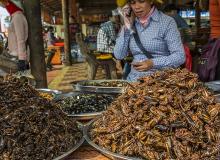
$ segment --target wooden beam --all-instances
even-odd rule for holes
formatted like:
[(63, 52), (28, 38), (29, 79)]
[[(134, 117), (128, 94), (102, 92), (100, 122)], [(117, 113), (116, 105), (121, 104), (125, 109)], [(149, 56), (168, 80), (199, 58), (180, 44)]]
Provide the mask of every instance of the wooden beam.
[(72, 16), (77, 19), (77, 5), (76, 0), (69, 0), (70, 4), (69, 2), (70, 6), (69, 4), (70, 8), (70, 16)]
[(26, 16), (28, 22), (29, 30), (28, 41), (30, 49), (30, 56), (31, 72), (32, 74), (35, 78), (36, 82), (36, 88), (47, 88), (47, 83), (46, 68), (44, 51), (43, 40), (42, 29), (41, 14), (40, 1), (38, 0), (24, 0), (24, 5)]
[(103, 8), (98, 7), (86, 8), (82, 8), (82, 12), (81, 10), (80, 15), (86, 15), (101, 14), (107, 14), (111, 15), (111, 11), (116, 8), (113, 6), (109, 6), (107, 7), (101, 7)]
[(197, 0), (196, 3), (195, 9), (196, 15), (195, 19), (196, 17), (195, 21), (196, 25), (197, 35), (197, 37), (199, 33), (199, 29), (201, 28), (201, 14), (200, 16), (201, 12), (199, 4), (199, 0)]
[(62, 9), (63, 17), (64, 33), (64, 48), (65, 56), (65, 60), (64, 64), (67, 66), (71, 66), (72, 64), (71, 57), (70, 44), (69, 29), (69, 15), (68, 4), (68, 0), (62, 0)]

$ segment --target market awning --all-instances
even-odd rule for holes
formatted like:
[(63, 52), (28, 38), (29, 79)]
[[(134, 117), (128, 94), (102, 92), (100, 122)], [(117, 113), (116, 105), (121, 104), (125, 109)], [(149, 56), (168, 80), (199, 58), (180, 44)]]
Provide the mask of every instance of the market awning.
[[(82, 14), (99, 13), (107, 13), (111, 11), (112, 9), (116, 8), (116, 4), (115, 0), (89, 0), (91, 1), (85, 0), (78, 0), (77, 3), (78, 7), (82, 13)], [(41, 0), (41, 4), (42, 8), (46, 10), (52, 14), (54, 15), (61, 14), (62, 9), (61, 0)]]
[(43, 9), (45, 9), (50, 12), (53, 13), (61, 11), (62, 9), (61, 1), (59, 0), (40, 0), (41, 2), (40, 3)]

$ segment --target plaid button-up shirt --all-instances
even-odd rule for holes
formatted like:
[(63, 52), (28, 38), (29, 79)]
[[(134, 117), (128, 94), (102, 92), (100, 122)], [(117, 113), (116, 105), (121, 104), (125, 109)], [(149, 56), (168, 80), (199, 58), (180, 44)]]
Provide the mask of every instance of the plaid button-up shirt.
[[(136, 81), (138, 78), (149, 75), (160, 69), (174, 67), (178, 67), (185, 62), (185, 55), (183, 46), (181, 40), (180, 34), (177, 27), (175, 20), (172, 18), (155, 9), (149, 20), (148, 26), (143, 27), (138, 19), (135, 20), (135, 24), (140, 38), (140, 40), (145, 49), (151, 53), (153, 57), (152, 61), (154, 65), (153, 68), (148, 71), (144, 72), (140, 72), (136, 70), (132, 67), (130, 73), (127, 78), (127, 80), (132, 81)], [(134, 57), (133, 62), (140, 62), (149, 59), (145, 56), (137, 45), (133, 36), (127, 28), (123, 28), (118, 37), (116, 41), (116, 45), (114, 51), (114, 55), (117, 59), (121, 59), (125, 58), (130, 50)]]
[(116, 39), (117, 35), (116, 37), (116, 32), (113, 22), (109, 21), (107, 22), (102, 24), (101, 27), (98, 32), (97, 39), (97, 51), (105, 53), (113, 53)]

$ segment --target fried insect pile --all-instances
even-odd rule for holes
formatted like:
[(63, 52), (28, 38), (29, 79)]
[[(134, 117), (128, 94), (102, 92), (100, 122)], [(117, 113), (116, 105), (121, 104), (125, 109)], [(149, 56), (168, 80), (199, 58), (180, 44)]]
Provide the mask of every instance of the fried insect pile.
[(19, 79), (10, 76), (3, 79), (3, 77), (0, 81), (0, 160), (27, 160), (40, 159), (38, 160), (46, 159), (50, 160), (70, 150), (79, 140), (82, 136), (76, 124), (75, 120), (69, 118), (58, 108), (52, 104), (49, 100), (40, 97), (38, 92), (26, 83), (23, 82)]
[(215, 103), (215, 99), (211, 91), (205, 88), (203, 84), (198, 79), (197, 75), (186, 70), (174, 69), (170, 69), (158, 72), (157, 72), (151, 76), (145, 77), (140, 80), (140, 83), (130, 85), (125, 94), (121, 95), (95, 123), (94, 123), (90, 132), (91, 139), (97, 144), (113, 152), (125, 155), (127, 156), (153, 160), (160, 159), (197, 160), (202, 160), (206, 159), (213, 160), (217, 158), (220, 148), (219, 144), (220, 130), (220, 104)]
[(84, 85), (87, 86), (92, 86), (107, 87), (123, 87), (127, 86), (127, 82), (119, 81), (105, 81), (101, 82), (85, 82)]
[(81, 94), (83, 95), (78, 95), (70, 97), (66, 97), (62, 99), (57, 101), (57, 105), (59, 105), (63, 111), (70, 115), (88, 113), (101, 112), (105, 110), (106, 110), (107, 106), (114, 100), (113, 96), (108, 95), (104, 95), (86, 94)]

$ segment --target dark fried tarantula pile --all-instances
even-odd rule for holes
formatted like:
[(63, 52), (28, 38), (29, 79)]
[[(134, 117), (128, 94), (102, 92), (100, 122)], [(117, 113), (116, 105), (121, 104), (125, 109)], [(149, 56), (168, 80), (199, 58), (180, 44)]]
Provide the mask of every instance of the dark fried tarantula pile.
[(105, 148), (110, 151), (132, 157), (136, 157), (144, 159), (154, 160), (163, 159), (192, 160), (214, 160), (218, 157), (220, 148), (219, 144), (220, 132), (220, 104), (215, 103), (215, 99), (212, 93), (204, 87), (203, 83), (199, 82), (197, 75), (186, 70), (174, 69), (170, 69), (158, 72), (157, 72), (151, 76), (142, 78), (139, 83), (135, 84), (127, 89), (126, 93), (119, 97), (97, 121), (93, 125), (90, 135), (93, 141), (100, 146)]
[(58, 108), (52, 104), (49, 100), (40, 97), (38, 92), (26, 83), (23, 82), (19, 79), (10, 76), (0, 80), (0, 160), (40, 160), (45, 159), (50, 160), (70, 150), (79, 140), (82, 136), (76, 124), (75, 120), (69, 118)]

